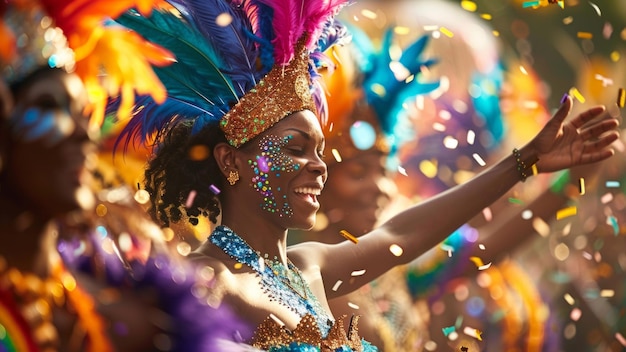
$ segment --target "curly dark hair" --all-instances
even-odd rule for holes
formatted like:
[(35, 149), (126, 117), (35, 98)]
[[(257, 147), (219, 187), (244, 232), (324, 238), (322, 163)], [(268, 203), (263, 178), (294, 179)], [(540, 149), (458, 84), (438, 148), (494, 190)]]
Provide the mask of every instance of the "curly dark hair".
[[(154, 155), (145, 171), (145, 189), (150, 195), (150, 207), (148, 211), (152, 218), (163, 226), (169, 226), (170, 222), (178, 222), (186, 216), (191, 224), (197, 225), (199, 216), (207, 216), (214, 224), (220, 212), (220, 196), (212, 191), (211, 184), (221, 190), (225, 183), (225, 179), (213, 155), (213, 149), (218, 143), (227, 141), (223, 133), (217, 124), (208, 126), (197, 132), (192, 132), (193, 122), (182, 122), (165, 131), (157, 138), (158, 142)], [(188, 208), (185, 203), (189, 200), (191, 192), (195, 190), (195, 196), (192, 203)]]

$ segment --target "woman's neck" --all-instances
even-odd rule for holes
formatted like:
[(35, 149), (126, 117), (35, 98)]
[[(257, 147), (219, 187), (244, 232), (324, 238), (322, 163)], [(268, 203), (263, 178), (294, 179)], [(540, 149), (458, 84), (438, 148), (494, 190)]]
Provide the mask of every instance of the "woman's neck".
[(241, 219), (230, 219), (226, 216), (222, 220), (222, 224), (228, 227), (232, 230), (247, 243), (253, 250), (258, 252), (260, 256), (278, 260), (286, 265), (287, 261), (286, 248), (286, 243), (287, 230), (278, 228), (269, 222), (265, 221), (260, 222), (248, 221), (241, 221)]

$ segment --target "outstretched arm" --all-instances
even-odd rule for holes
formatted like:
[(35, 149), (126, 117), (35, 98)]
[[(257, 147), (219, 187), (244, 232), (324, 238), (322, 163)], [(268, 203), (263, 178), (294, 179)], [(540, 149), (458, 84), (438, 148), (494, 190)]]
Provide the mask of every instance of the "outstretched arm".
[[(311, 265), (315, 263), (320, 266), (326, 287), (327, 295), (331, 297), (343, 295), (374, 279), (394, 266), (409, 262), (443, 240), (451, 233), (505, 193), (520, 180), (519, 162), (511, 155), (464, 184), (460, 185), (405, 210), (365, 236), (360, 237), (358, 244), (347, 242), (330, 246), (323, 246), (313, 254), (308, 250), (306, 255), (295, 252), (299, 260)], [(584, 112), (565, 124), (564, 122), (572, 107), (572, 99), (568, 97), (554, 116), (536, 137), (520, 150), (520, 160), (526, 165), (536, 164), (538, 172), (550, 172), (603, 160), (613, 155), (613, 150), (608, 146), (618, 138), (617, 121), (612, 118), (599, 121), (595, 119), (604, 111), (604, 107), (595, 107)], [(392, 253), (390, 246), (402, 249), (402, 254)], [(337, 289), (336, 281), (343, 282)]]

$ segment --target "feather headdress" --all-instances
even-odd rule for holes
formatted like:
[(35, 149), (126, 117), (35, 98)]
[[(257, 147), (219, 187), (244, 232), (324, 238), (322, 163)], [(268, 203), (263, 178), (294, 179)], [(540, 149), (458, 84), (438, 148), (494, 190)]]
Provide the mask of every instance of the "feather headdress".
[[(328, 54), (334, 61), (335, 71), (324, 75), (330, 97), (329, 104), (330, 121), (325, 132), (328, 147), (333, 148), (342, 158), (349, 158), (360, 150), (376, 149), (392, 156), (400, 145), (413, 137), (407, 117), (403, 112), (403, 106), (410, 98), (429, 93), (439, 87), (439, 81), (431, 82), (422, 82), (421, 70), (436, 63), (436, 59), (425, 59), (422, 54), (428, 42), (428, 36), (423, 36), (404, 49), (399, 60), (393, 62), (390, 56), (390, 50), (392, 43), (392, 28), (385, 31), (381, 48), (376, 51), (367, 35), (357, 28), (349, 27), (353, 41), (347, 46), (334, 46)], [(394, 69), (401, 66), (401, 70)]]
[(152, 70), (152, 65), (166, 65), (173, 59), (170, 53), (147, 42), (137, 35), (121, 29), (104, 25), (109, 18), (117, 16), (130, 8), (136, 7), (147, 13), (159, 0), (123, 0), (112, 2), (101, 0), (10, 0), (0, 2), (0, 70), (3, 79), (10, 83), (19, 81), (39, 67), (46, 66), (61, 68), (79, 75), (85, 85), (88, 95), (93, 125), (99, 126), (104, 116), (104, 110), (109, 96), (122, 95), (120, 109), (128, 113), (133, 103), (134, 93), (151, 96), (154, 100), (160, 102), (165, 98), (165, 90)]
[[(122, 25), (133, 30), (148, 40), (166, 48), (175, 54), (177, 62), (166, 67), (155, 67), (155, 71), (167, 89), (167, 97), (162, 105), (156, 104), (151, 97), (142, 97), (137, 105), (136, 113), (123, 130), (120, 139), (127, 147), (129, 143), (147, 141), (181, 121), (193, 121), (193, 130), (197, 131), (207, 125), (219, 123), (232, 145), (239, 146), (291, 113), (305, 109), (313, 109), (323, 115), (325, 102), (319, 87), (313, 81), (315, 66), (310, 57), (316, 51), (332, 17), (347, 0), (169, 0), (168, 5), (154, 10), (150, 16), (144, 16), (135, 11), (127, 12), (115, 20)], [(271, 105), (270, 96), (279, 97), (284, 95), (291, 96), (293, 104)], [(294, 83), (302, 82), (302, 73), (306, 74), (306, 94), (294, 91)], [(303, 55), (304, 64), (297, 70), (299, 55)], [(294, 74), (288, 75), (290, 65), (294, 67)]]

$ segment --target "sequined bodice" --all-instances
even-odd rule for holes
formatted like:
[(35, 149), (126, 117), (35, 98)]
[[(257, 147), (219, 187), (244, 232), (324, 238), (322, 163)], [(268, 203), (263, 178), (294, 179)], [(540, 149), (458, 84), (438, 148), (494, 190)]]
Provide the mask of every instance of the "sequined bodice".
[[(238, 262), (246, 265), (255, 271), (260, 280), (260, 285), (271, 301), (275, 301), (293, 311), (301, 317), (310, 314), (314, 317), (322, 334), (326, 336), (335, 320), (326, 311), (312, 292), (307, 282), (303, 280), (299, 269), (289, 262), (286, 268), (282, 263), (264, 258), (255, 251), (240, 237), (229, 228), (225, 226), (217, 226), (209, 238), (211, 243), (222, 249), (225, 253)], [(294, 277), (299, 280), (294, 282)]]

